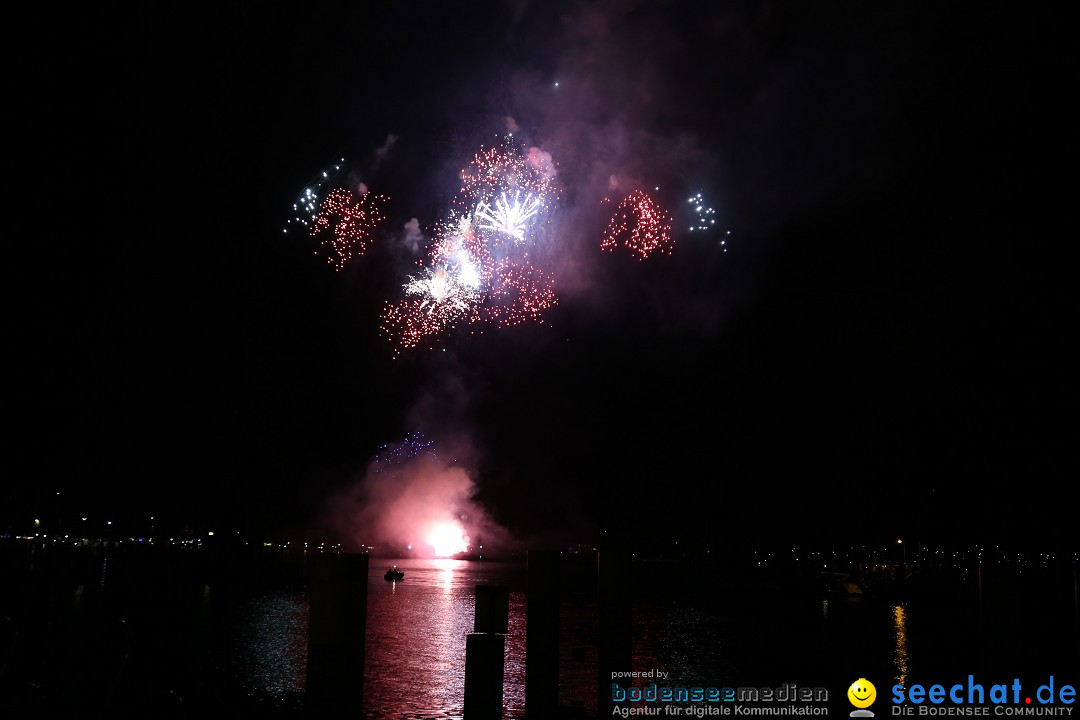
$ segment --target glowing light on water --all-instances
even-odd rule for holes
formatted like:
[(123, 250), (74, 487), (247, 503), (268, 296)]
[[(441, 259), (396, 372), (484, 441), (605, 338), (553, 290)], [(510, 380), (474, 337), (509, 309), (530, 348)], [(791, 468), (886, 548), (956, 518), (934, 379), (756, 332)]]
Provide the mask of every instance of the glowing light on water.
[(896, 672), (894, 678), (898, 684), (906, 685), (909, 672), (909, 659), (907, 629), (907, 613), (904, 605), (893, 605), (893, 624), (895, 644), (894, 655), (894, 663)]

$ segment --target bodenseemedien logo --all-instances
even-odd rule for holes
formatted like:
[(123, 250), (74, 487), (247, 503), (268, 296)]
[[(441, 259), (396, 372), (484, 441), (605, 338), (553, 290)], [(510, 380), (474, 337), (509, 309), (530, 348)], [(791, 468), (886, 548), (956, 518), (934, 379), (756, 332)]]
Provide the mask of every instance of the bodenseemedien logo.
[(848, 701), (857, 709), (850, 713), (850, 717), (874, 717), (874, 713), (868, 709), (874, 702), (876, 698), (876, 688), (872, 683), (864, 678), (860, 678), (850, 685), (847, 692)]
[[(670, 685), (650, 682), (643, 687), (629, 685), (624, 687), (618, 682), (612, 682), (612, 715), (626, 718), (634, 716), (693, 717), (732, 716), (828, 716), (828, 690), (823, 687), (801, 687), (794, 683), (783, 683), (776, 687), (731, 687)], [(667, 673), (658, 670), (638, 672), (612, 672), (613, 680), (629, 677), (638, 677), (667, 679)]]

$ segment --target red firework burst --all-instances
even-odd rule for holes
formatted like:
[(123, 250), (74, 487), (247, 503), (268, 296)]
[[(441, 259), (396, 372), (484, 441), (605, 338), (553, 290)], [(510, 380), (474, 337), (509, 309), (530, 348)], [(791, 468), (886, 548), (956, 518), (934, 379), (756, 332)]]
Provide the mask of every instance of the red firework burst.
[(339, 188), (333, 190), (324, 198), (312, 220), (310, 233), (312, 237), (319, 237), (321, 245), (327, 249), (327, 262), (340, 271), (352, 257), (360, 257), (365, 253), (372, 240), (375, 228), (386, 219), (381, 209), (389, 198), (369, 192), (361, 195), (358, 199), (347, 189)]
[(671, 235), (672, 218), (664, 209), (644, 192), (638, 190), (633, 192), (621, 201), (610, 221), (601, 243), (601, 250), (613, 250), (617, 245), (622, 244), (637, 255), (639, 260), (644, 260), (655, 252), (670, 255), (673, 250), (673, 241)]

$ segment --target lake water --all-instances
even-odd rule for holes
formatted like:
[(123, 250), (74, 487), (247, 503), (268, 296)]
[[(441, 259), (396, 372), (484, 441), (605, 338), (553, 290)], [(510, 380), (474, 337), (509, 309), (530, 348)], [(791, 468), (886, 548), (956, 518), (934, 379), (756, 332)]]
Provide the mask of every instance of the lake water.
[[(197, 552), (40, 548), (6, 553), (2, 597), (7, 651), (0, 710), (108, 707), (110, 717), (188, 717), (219, 709), (250, 717), (292, 716), (302, 708), (306, 667), (309, 557), (302, 553), (269, 553), (223, 557)], [(970, 672), (993, 682), (1077, 679), (1078, 651), (1074, 601), (1068, 577), (1033, 577), (1019, 584), (987, 578), (981, 607), (974, 584), (959, 585), (948, 592), (892, 598), (832, 595), (801, 585), (723, 571), (636, 563), (633, 582), (633, 670), (663, 670), (670, 685), (775, 687), (785, 683), (828, 688), (833, 712), (847, 712), (844, 690), (857, 678), (870, 678), (883, 696), (893, 684), (961, 682)], [(524, 717), (525, 670), (526, 567), (524, 563), (371, 558), (369, 568), (364, 707), (366, 718), (461, 718), (466, 635), (472, 633), (476, 584), (502, 585), (511, 591), (504, 675), (504, 718)], [(563, 571), (560, 637), (560, 703), (570, 715), (597, 713), (597, 646), (595, 557), (566, 558)], [(387, 582), (382, 574), (390, 563), (406, 572), (403, 581)]]

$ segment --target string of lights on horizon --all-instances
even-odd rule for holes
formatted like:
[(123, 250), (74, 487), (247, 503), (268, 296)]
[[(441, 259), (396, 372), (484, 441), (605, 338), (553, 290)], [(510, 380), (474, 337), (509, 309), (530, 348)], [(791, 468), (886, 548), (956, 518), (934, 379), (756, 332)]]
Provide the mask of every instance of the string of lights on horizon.
[[(1066, 568), (1080, 567), (1080, 553), (1024, 550), (998, 545), (946, 545), (923, 549), (905, 561), (897, 555), (894, 545), (855, 546), (832, 550), (792, 547), (785, 551), (754, 550), (747, 556), (754, 566), (764, 571), (797, 568), (845, 571), (861, 567), (867, 572), (905, 565), (912, 565), (955, 572), (963, 581), (974, 582), (976, 570), (981, 567), (1023, 575)], [(280, 551), (344, 552), (343, 545), (309, 536), (290, 539), (270, 539), (259, 541), (237, 534), (201, 530), (183, 535), (146, 533), (134, 524), (111, 523), (103, 530), (69, 529), (63, 520), (54, 518), (52, 532), (44, 526), (35, 527), (33, 532), (16, 532), (0, 535), (0, 541), (17, 541), (78, 548), (106, 543), (177, 547), (200, 551), (212, 549), (217, 541), (229, 544), (235, 536), (240, 543)], [(401, 443), (388, 444), (372, 462), (375, 472), (391, 471), (424, 454), (429, 454), (434, 461), (441, 462), (430, 447), (434, 441), (425, 440), (420, 444), (407, 435)], [(378, 550), (377, 546), (363, 545), (363, 550)], [(595, 544), (585, 543), (595, 552)], [(635, 553), (645, 557), (651, 553)]]

